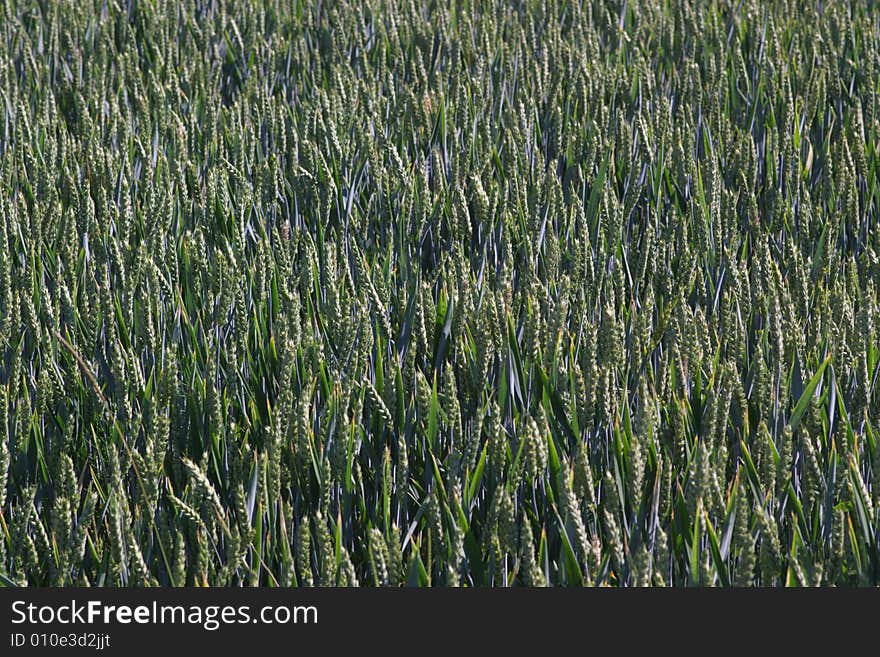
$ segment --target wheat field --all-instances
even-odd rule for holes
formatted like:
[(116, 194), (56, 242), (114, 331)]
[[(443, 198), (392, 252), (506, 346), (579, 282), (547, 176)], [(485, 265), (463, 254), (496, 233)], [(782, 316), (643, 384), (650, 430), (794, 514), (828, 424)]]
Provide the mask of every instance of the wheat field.
[(91, 0), (72, 2), (1, 0), (0, 5), (0, 582), (12, 586), (868, 586), (880, 584), (880, 251), (878, 220), (880, 14), (872, 1), (718, 0), (363, 0)]

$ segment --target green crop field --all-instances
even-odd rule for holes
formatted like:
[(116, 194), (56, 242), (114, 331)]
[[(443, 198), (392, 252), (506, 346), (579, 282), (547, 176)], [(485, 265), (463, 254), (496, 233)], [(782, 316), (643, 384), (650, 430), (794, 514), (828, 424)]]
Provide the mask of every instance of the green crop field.
[(538, 0), (92, 0), (69, 2), (1, 0), (0, 5), (0, 583), (26, 586), (809, 586), (880, 585), (880, 9), (866, 1)]

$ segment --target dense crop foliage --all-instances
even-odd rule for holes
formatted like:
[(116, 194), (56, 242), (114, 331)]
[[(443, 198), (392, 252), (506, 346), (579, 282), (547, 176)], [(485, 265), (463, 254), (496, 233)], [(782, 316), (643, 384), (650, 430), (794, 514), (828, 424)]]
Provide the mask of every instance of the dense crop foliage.
[(878, 218), (880, 19), (871, 2), (647, 1), (170, 1), (4, 2), (0, 18), (0, 569), (5, 583), (116, 585), (762, 585), (877, 584), (880, 580), (880, 233)]

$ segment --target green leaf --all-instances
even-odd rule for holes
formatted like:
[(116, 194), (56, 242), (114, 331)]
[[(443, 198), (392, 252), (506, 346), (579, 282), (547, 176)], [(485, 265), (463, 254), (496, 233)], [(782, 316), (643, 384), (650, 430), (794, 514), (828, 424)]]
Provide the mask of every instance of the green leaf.
[(569, 583), (575, 586), (583, 586), (583, 574), (576, 557), (573, 548), (566, 531), (565, 526), (554, 504), (552, 508), (558, 524), (559, 532), (562, 543), (562, 547), (565, 564), (566, 574), (570, 579)]
[(437, 389), (437, 376), (435, 372), (432, 384), (432, 389), (429, 410), (428, 426), (427, 431), (428, 444), (432, 454), (435, 448), (435, 440), (438, 432), (439, 424), (439, 416), (440, 412)]
[(794, 431), (799, 425), (803, 417), (809, 406), (812, 397), (822, 378), (824, 372), (830, 361), (831, 357), (830, 354), (822, 363), (817, 370), (806, 386), (792, 413), (788, 423)]
[(488, 449), (488, 441), (484, 446), (473, 474), (470, 475), (466, 486), (464, 504), (465, 508), (469, 508), (476, 496), (481, 484), (487, 459)]
[(412, 587), (425, 587), (429, 586), (429, 578), (423, 562), (418, 550), (413, 549), (407, 577), (407, 586)]

